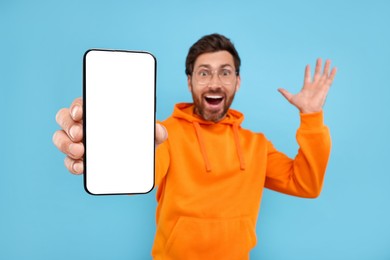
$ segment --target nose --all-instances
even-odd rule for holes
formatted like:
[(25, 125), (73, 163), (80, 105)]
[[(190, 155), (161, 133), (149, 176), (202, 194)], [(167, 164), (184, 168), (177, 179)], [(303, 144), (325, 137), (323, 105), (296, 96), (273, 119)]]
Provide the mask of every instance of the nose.
[(221, 86), (222, 84), (222, 83), (219, 76), (217, 71), (214, 71), (211, 76), (209, 84), (211, 86)]

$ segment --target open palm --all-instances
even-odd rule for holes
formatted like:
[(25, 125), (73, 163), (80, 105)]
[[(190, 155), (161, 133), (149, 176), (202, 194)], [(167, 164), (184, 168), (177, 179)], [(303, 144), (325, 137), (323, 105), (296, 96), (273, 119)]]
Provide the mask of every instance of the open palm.
[(289, 101), (289, 102), (298, 108), (301, 113), (313, 113), (322, 111), (322, 108), (324, 104), (330, 87), (335, 77), (337, 69), (333, 68), (330, 72), (330, 60), (326, 60), (323, 72), (321, 72), (322, 65), (322, 61), (319, 57), (316, 64), (315, 71), (313, 79), (311, 78), (310, 71), (310, 65), (306, 66), (304, 78), (304, 84), (300, 92), (296, 94), (292, 94), (286, 90), (281, 88), (277, 90)]

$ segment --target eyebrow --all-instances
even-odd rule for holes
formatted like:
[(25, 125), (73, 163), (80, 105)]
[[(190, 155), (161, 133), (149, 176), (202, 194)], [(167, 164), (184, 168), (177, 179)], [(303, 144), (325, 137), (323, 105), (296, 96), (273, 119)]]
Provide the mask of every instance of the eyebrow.
[[(199, 68), (204, 67), (209, 69), (213, 69), (212, 68), (209, 64), (201, 64), (197, 67)], [(226, 67), (228, 67), (235, 68), (230, 64), (222, 64), (218, 69)]]

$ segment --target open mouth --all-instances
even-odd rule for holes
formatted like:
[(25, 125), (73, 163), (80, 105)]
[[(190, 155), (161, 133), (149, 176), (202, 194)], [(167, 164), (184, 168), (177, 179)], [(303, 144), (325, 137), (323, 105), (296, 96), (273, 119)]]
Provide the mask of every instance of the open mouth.
[(205, 96), (205, 101), (210, 105), (211, 105), (215, 106), (220, 104), (223, 100), (223, 96), (217, 95), (209, 95)]

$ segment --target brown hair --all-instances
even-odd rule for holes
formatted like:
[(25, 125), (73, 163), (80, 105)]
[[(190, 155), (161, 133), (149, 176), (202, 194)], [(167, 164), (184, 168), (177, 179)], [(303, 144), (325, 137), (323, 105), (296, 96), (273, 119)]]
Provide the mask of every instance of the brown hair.
[(240, 58), (237, 51), (234, 46), (230, 39), (222, 35), (214, 33), (216, 34), (212, 34), (204, 36), (191, 46), (188, 53), (186, 60), (186, 67), (185, 71), (186, 75), (191, 75), (193, 71), (195, 62), (198, 57), (199, 56), (205, 53), (210, 53), (220, 51), (228, 51), (233, 57), (234, 63), (236, 70), (237, 76), (239, 73), (241, 62)]

